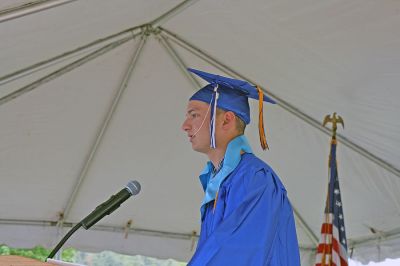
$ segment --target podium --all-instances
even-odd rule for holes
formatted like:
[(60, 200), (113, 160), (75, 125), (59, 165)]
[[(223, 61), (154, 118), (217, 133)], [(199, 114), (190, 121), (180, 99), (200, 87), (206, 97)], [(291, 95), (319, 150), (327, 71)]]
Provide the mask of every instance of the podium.
[(0, 257), (0, 266), (54, 266), (54, 264), (52, 264), (40, 261), (35, 259), (27, 258), (19, 256), (13, 255), (3, 255), (1, 256)]

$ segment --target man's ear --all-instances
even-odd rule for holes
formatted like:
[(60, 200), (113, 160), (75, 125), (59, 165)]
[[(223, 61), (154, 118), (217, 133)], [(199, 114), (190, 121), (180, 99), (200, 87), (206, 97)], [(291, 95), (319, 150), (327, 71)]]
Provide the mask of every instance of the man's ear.
[(230, 111), (228, 111), (224, 113), (223, 118), (223, 127), (229, 128), (230, 127), (235, 125), (235, 117), (236, 117), (234, 113)]

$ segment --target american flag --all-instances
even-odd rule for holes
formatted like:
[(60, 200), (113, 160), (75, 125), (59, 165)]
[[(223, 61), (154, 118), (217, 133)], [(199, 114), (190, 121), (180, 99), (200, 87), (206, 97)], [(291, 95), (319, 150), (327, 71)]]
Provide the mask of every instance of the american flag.
[(316, 262), (315, 266), (348, 266), (347, 247), (347, 243), (344, 223), (343, 206), (341, 198), (340, 191), (337, 168), (336, 155), (336, 147), (337, 143), (335, 138), (332, 138), (330, 155), (329, 160), (329, 178), (328, 191), (324, 216), (324, 221), (321, 228), (321, 238), (317, 249)]

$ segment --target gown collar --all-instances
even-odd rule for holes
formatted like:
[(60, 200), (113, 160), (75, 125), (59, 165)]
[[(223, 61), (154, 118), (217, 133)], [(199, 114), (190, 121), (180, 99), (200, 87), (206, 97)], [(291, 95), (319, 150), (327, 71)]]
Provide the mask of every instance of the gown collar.
[(241, 159), (241, 152), (252, 153), (252, 150), (249, 144), (247, 138), (243, 134), (231, 140), (227, 147), (222, 165), (222, 167), (216, 174), (213, 178), (211, 178), (212, 174), (213, 166), (209, 160), (201, 173), (199, 177), (201, 183), (205, 194), (202, 202), (201, 211), (202, 215), (204, 214), (205, 206), (207, 203), (215, 199), (218, 190), (221, 184), (227, 177), (237, 166)]

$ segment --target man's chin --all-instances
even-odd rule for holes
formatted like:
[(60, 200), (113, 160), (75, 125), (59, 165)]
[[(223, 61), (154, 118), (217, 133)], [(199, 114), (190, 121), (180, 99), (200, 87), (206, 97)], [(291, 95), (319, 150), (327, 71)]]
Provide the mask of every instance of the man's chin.
[(193, 142), (192, 144), (192, 148), (194, 151), (202, 153), (207, 154), (209, 150), (209, 147), (202, 147), (196, 146)]
[(201, 149), (200, 149), (194, 145), (192, 143), (192, 150), (196, 151), (197, 152), (202, 152)]

